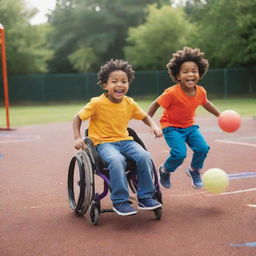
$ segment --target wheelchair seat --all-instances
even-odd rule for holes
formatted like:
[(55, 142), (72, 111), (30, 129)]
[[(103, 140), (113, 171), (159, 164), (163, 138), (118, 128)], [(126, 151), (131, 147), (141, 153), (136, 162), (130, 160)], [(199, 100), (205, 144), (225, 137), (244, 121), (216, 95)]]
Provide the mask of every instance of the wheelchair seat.
[[(92, 141), (88, 136), (88, 129), (86, 129), (85, 132), (85, 136), (84, 140), (88, 147), (87, 147), (91, 156), (92, 156), (91, 159), (94, 165), (99, 168), (106, 168), (107, 166), (106, 162), (104, 160), (98, 153), (96, 150)], [(127, 128), (129, 136), (131, 136), (135, 142), (136, 142), (142, 146), (145, 150), (147, 150), (145, 145), (142, 140), (141, 140), (137, 134), (132, 128), (129, 127)], [(131, 169), (129, 170), (136, 168), (135, 162), (131, 160), (127, 160), (127, 169)]]

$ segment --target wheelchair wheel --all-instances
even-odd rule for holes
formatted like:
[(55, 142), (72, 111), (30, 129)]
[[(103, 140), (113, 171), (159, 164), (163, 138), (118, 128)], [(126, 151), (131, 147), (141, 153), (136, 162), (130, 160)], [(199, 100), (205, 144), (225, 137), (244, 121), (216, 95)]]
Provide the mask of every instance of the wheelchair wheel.
[(160, 220), (162, 216), (162, 208), (157, 208), (159, 209), (155, 209), (154, 212), (156, 219), (156, 220)]
[(98, 224), (99, 219), (100, 211), (98, 207), (95, 202), (92, 202), (92, 203), (89, 208), (89, 217), (91, 224), (96, 225)]
[(69, 166), (68, 177), (68, 193), (69, 201), (71, 208), (75, 211), (77, 215), (81, 216), (85, 214), (89, 207), (93, 197), (94, 189), (94, 182), (93, 171), (90, 159), (86, 151), (80, 151), (76, 156), (72, 158)]

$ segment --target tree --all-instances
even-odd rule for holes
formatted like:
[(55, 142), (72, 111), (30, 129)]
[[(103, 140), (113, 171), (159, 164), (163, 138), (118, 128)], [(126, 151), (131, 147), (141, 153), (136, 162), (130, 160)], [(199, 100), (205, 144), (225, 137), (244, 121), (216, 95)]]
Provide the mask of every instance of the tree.
[(172, 53), (180, 49), (189, 44), (189, 38), (193, 36), (195, 32), (195, 27), (186, 20), (183, 10), (180, 8), (174, 8), (166, 5), (159, 8), (155, 5), (151, 5), (148, 9), (148, 15), (145, 23), (134, 28), (130, 28), (127, 39), (128, 45), (125, 49), (126, 58), (138, 69), (164, 69), (170, 58)]
[(144, 22), (145, 14), (145, 9), (149, 3), (156, 2), (160, 4), (168, 2), (163, 0), (159, 1), (147, 0), (114, 0), (57, 0), (56, 8), (50, 16), (50, 22), (54, 29), (48, 38), (55, 53), (50, 65), (51, 72), (70, 72), (77, 71), (82, 72), (98, 70), (99, 65), (103, 64), (107, 60), (111, 58), (123, 58), (124, 54), (123, 49), (126, 42), (127, 33), (130, 26), (136, 26)]
[(46, 61), (50, 58), (51, 52), (47, 50), (45, 38), (46, 34), (48, 33), (49, 27), (45, 26), (31, 26), (28, 21), (30, 17), (31, 17), (35, 14), (35, 10), (28, 10), (26, 9), (22, 0), (1, 0), (0, 8), (0, 12), (1, 22), (5, 28), (6, 40), (7, 54), (7, 58), (8, 74), (24, 74), (46, 72), (47, 70), (47, 65)]
[(256, 15), (255, 17), (256, 9), (256, 2), (249, 0), (211, 0), (205, 1), (195, 0), (186, 5), (186, 11), (190, 20), (196, 24), (198, 28), (198, 33), (194, 40), (194, 44), (195, 44), (206, 52), (206, 54), (210, 61), (212, 67), (234, 66), (243, 65), (249, 65), (256, 64)]

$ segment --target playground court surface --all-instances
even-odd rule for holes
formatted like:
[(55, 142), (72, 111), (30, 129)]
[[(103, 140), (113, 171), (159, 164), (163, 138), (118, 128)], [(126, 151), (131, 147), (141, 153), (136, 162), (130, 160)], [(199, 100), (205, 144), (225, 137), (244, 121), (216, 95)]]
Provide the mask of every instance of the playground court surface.
[[(76, 216), (71, 210), (68, 203), (66, 182), (68, 165), (71, 158), (76, 152), (73, 146), (72, 123), (58, 123), (33, 126), (19, 127), (12, 131), (0, 131), (0, 256), (7, 256), (102, 256), (119, 256), (123, 255), (132, 256), (167, 256), (256, 256), (256, 121), (251, 118), (243, 119), (242, 125), (239, 131), (229, 134), (223, 132), (218, 128), (216, 118), (198, 118), (198, 122), (203, 133), (211, 148), (204, 167), (204, 171), (210, 168), (220, 168), (226, 171), (230, 178), (230, 186), (225, 193), (217, 195), (208, 194), (204, 189), (199, 190), (193, 189), (185, 173), (185, 169), (191, 158), (191, 150), (183, 164), (172, 176), (172, 189), (162, 189), (164, 207), (162, 219), (157, 222), (153, 213), (140, 211), (138, 215), (127, 217), (121, 217), (113, 213), (105, 213), (100, 216), (98, 227), (90, 224), (87, 215), (80, 217)], [(141, 121), (131, 121), (130, 126), (136, 130), (146, 145), (151, 154), (157, 169), (168, 155), (168, 148), (165, 143), (164, 139), (155, 139), (146, 126)], [(104, 207), (112, 207), (108, 197), (103, 203)]]

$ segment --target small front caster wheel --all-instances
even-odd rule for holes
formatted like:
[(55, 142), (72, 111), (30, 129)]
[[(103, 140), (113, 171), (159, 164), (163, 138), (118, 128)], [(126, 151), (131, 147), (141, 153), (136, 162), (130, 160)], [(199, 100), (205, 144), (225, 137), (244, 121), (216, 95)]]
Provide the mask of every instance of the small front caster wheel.
[(154, 210), (154, 215), (155, 213), (156, 220), (160, 220), (162, 216), (162, 208), (158, 208)]
[(91, 224), (96, 225), (98, 224), (99, 218), (100, 213), (98, 207), (93, 203), (92, 203), (89, 209), (89, 217)]

